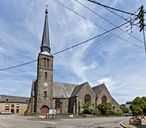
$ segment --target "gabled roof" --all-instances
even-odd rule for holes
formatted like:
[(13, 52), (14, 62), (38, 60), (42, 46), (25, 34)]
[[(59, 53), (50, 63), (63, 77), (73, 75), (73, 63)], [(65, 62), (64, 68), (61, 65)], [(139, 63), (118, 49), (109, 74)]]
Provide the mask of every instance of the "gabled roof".
[(104, 83), (93, 87), (92, 86), (93, 91), (97, 94), (99, 94), (104, 90), (105, 90), (110, 94), (107, 88)]
[(53, 85), (53, 98), (67, 98), (71, 97), (71, 95), (74, 89), (77, 85), (73, 84), (65, 83), (58, 82), (54, 82)]
[(84, 86), (89, 85), (89, 83), (87, 82), (84, 83), (75, 87), (71, 96), (74, 97), (74, 96), (78, 96), (78, 95), (80, 91)]
[(28, 103), (29, 99), (28, 97), (24, 97), (14, 96), (4, 95), (0, 95), (0, 102), (4, 102), (13, 103)]
[(92, 87), (92, 88), (96, 95), (100, 95), (103, 91), (103, 90), (107, 91), (105, 92), (108, 93), (108, 94), (113, 101), (113, 102), (119, 106), (120, 105), (116, 102), (118, 101), (114, 101), (116, 100), (112, 97), (105, 84), (104, 83), (99, 85), (98, 85), (94, 87)]

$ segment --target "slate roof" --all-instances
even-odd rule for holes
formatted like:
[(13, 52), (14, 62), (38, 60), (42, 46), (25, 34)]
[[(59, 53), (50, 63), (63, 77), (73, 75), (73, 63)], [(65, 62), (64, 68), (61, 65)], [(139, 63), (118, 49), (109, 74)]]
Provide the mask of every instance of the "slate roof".
[(93, 87), (92, 86), (93, 91), (97, 94), (100, 94), (102, 91), (103, 90), (107, 89), (105, 90), (110, 94), (107, 88), (104, 83)]
[(83, 87), (87, 84), (89, 83), (87, 82), (84, 83), (75, 87), (71, 96), (74, 97), (74, 96), (78, 96), (78, 94)]
[(49, 34), (49, 30), (48, 19), (48, 11), (46, 8), (45, 15), (45, 20), (43, 32), (42, 41), (41, 48), (41, 52), (45, 52), (45, 51), (49, 53), (50, 53), (50, 49), (51, 51), (50, 46)]
[(71, 97), (73, 91), (76, 86), (77, 86), (79, 85), (66, 83), (54, 82), (53, 85), (53, 98), (67, 98)]
[(0, 96), (0, 102), (4, 102), (13, 103), (28, 103), (29, 99), (28, 97), (23, 97), (15, 96), (1, 95)]

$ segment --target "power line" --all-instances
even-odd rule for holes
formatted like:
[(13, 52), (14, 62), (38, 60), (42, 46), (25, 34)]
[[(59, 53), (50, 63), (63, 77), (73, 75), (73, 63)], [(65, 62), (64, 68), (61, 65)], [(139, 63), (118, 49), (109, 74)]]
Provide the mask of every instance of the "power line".
[(11, 69), (19, 67), (33, 63), (37, 61), (38, 60), (34, 60), (24, 63), (18, 65), (12, 66), (5, 68), (0, 69), (0, 71), (8, 70)]
[[(107, 31), (97, 35), (86, 40), (72, 46), (64, 49), (52, 54), (52, 55), (56, 55), (71, 49), (86, 43), (97, 38), (110, 32), (118, 28), (123, 26), (124, 25), (128, 23), (129, 22), (126, 22), (118, 26)], [(19, 67), (33, 63), (37, 61), (38, 60), (35, 60), (31, 61), (21, 64), (9, 67), (0, 69), (0, 71), (8, 70), (11, 69)]]
[[(74, 0), (84, 7), (93, 13), (98, 16), (102, 19), (106, 21), (116, 27), (118, 25), (116, 25), (104, 17), (99, 14), (93, 10), (89, 8), (89, 7), (77, 0)], [(128, 33), (122, 29), (120, 27), (119, 29), (124, 32), (125, 32), (136, 40), (142, 43), (144, 42), (134, 36), (132, 34)], [(125, 41), (128, 41), (124, 39), (119, 36), (118, 37), (115, 33), (114, 35)], [(137, 44), (133, 43), (135, 46), (139, 46)], [(130, 21), (124, 18), (125, 20), (130, 22)], [(106, 30), (105, 28), (104, 30)], [(109, 10), (109, 9), (108, 8), (108, 10)], [(103, 29), (103, 28), (102, 27), (102, 29)]]
[(111, 7), (100, 3), (96, 1), (90, 0), (88, 0), (88, 1), (102, 6), (113, 10), (118, 11), (123, 13), (132, 15), (137, 16), (139, 16), (133, 13), (122, 10)]
[[(104, 7), (106, 9), (110, 12), (117, 16), (126, 21), (129, 21), (127, 19), (115, 12), (108, 8)], [(133, 25), (135, 25), (139, 28), (140, 27), (136, 24)], [(135, 14), (137, 12), (136, 10)], [(129, 19), (131, 17), (130, 15)], [(146, 29), (144, 29), (145, 30), (146, 32)]]
[[(112, 38), (111, 37), (107, 39), (103, 42), (104, 41), (102, 40), (106, 38), (103, 38), (102, 39), (98, 41), (98, 45), (97, 43), (93, 46), (95, 47), (92, 47), (88, 48), (84, 54), (80, 54), (77, 56), (73, 57), (71, 62), (67, 63), (68, 64), (64, 66), (67, 67), (65, 69), (66, 71), (70, 71), (71, 69), (70, 68), (73, 62), (73, 64), (78, 64), (79, 63), (78, 60), (83, 57), (86, 58), (84, 60), (85, 62), (88, 57), (86, 57), (89, 53), (89, 51), (93, 51), (92, 52), (96, 51), (96, 53), (95, 53), (89, 58), (92, 59), (90, 58), (96, 56), (97, 50), (100, 51), (98, 50), (107, 46), (108, 46), (112, 45), (110, 44), (112, 40), (116, 39), (116, 37)], [(82, 49), (79, 51), (82, 52)]]
[(67, 48), (58, 52), (54, 53), (54, 55), (58, 54), (65, 51), (73, 48), (83, 44), (97, 38), (98, 37), (99, 37), (108, 33), (122, 26), (123, 26), (129, 22), (126, 22), (118, 26), (107, 31), (93, 37), (81, 42), (77, 44)]
[[(101, 28), (103, 30), (108, 31), (106, 29), (96, 24), (97, 23), (90, 22), (90, 20), (89, 20), (85, 17), (82, 15), (78, 13), (72, 9), (68, 7), (62, 3), (56, 0), (55, 1), (67, 9), (81, 17), (83, 19), (91, 23), (97, 27)], [(90, 9), (90, 11), (94, 12), (96, 15), (105, 20), (114, 26), (116, 27), (118, 26), (114, 24), (105, 18), (99, 15), (99, 14), (87, 7), (86, 8)], [(128, 43), (129, 42), (125, 39), (124, 39), (117, 35), (113, 33), (112, 34), (124, 41)], [(143, 42), (132, 35), (127, 33), (129, 35), (130, 35), (138, 41), (142, 42), (143, 44)], [(140, 46), (134, 43), (129, 43), (132, 45), (137, 46), (135, 47), (139, 47), (142, 48)], [(119, 29), (124, 32), (126, 32), (120, 28)], [(78, 3), (83, 4), (81, 3), (80, 2), (76, 0)], [(85, 8), (85, 5), (84, 6)]]

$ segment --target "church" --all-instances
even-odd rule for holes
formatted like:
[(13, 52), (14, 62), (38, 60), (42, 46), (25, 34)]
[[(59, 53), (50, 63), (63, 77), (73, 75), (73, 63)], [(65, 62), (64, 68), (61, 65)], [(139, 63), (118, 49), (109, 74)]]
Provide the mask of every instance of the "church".
[(84, 103), (89, 103), (93, 104), (98, 105), (102, 103), (111, 103), (113, 110), (119, 109), (119, 104), (113, 99), (104, 83), (101, 84), (93, 87), (87, 82), (81, 83), (80, 85), (74, 84), (57, 82), (53, 81), (53, 56), (51, 53), (50, 43), (49, 36), (48, 14), (48, 12), (46, 8), (45, 15), (45, 19), (43, 32), (41, 45), (39, 55), (38, 53), (37, 66), (37, 77), (35, 81), (33, 81), (32, 86), (30, 102), (28, 108), (29, 112), (34, 113), (38, 113), (44, 115), (51, 112), (53, 110), (56, 112), (54, 113), (63, 114), (71, 113), (78, 114), (82, 113), (83, 109), (82, 107)]

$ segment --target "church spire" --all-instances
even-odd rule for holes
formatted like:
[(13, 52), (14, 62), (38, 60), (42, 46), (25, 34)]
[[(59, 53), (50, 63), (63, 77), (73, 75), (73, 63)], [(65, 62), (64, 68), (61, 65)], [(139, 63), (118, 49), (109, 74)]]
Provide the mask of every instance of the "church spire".
[(45, 13), (45, 18), (44, 27), (42, 39), (41, 50), (41, 52), (45, 52), (46, 50), (46, 52), (50, 53), (51, 50), (50, 47), (49, 32), (48, 19), (48, 12), (47, 7)]

